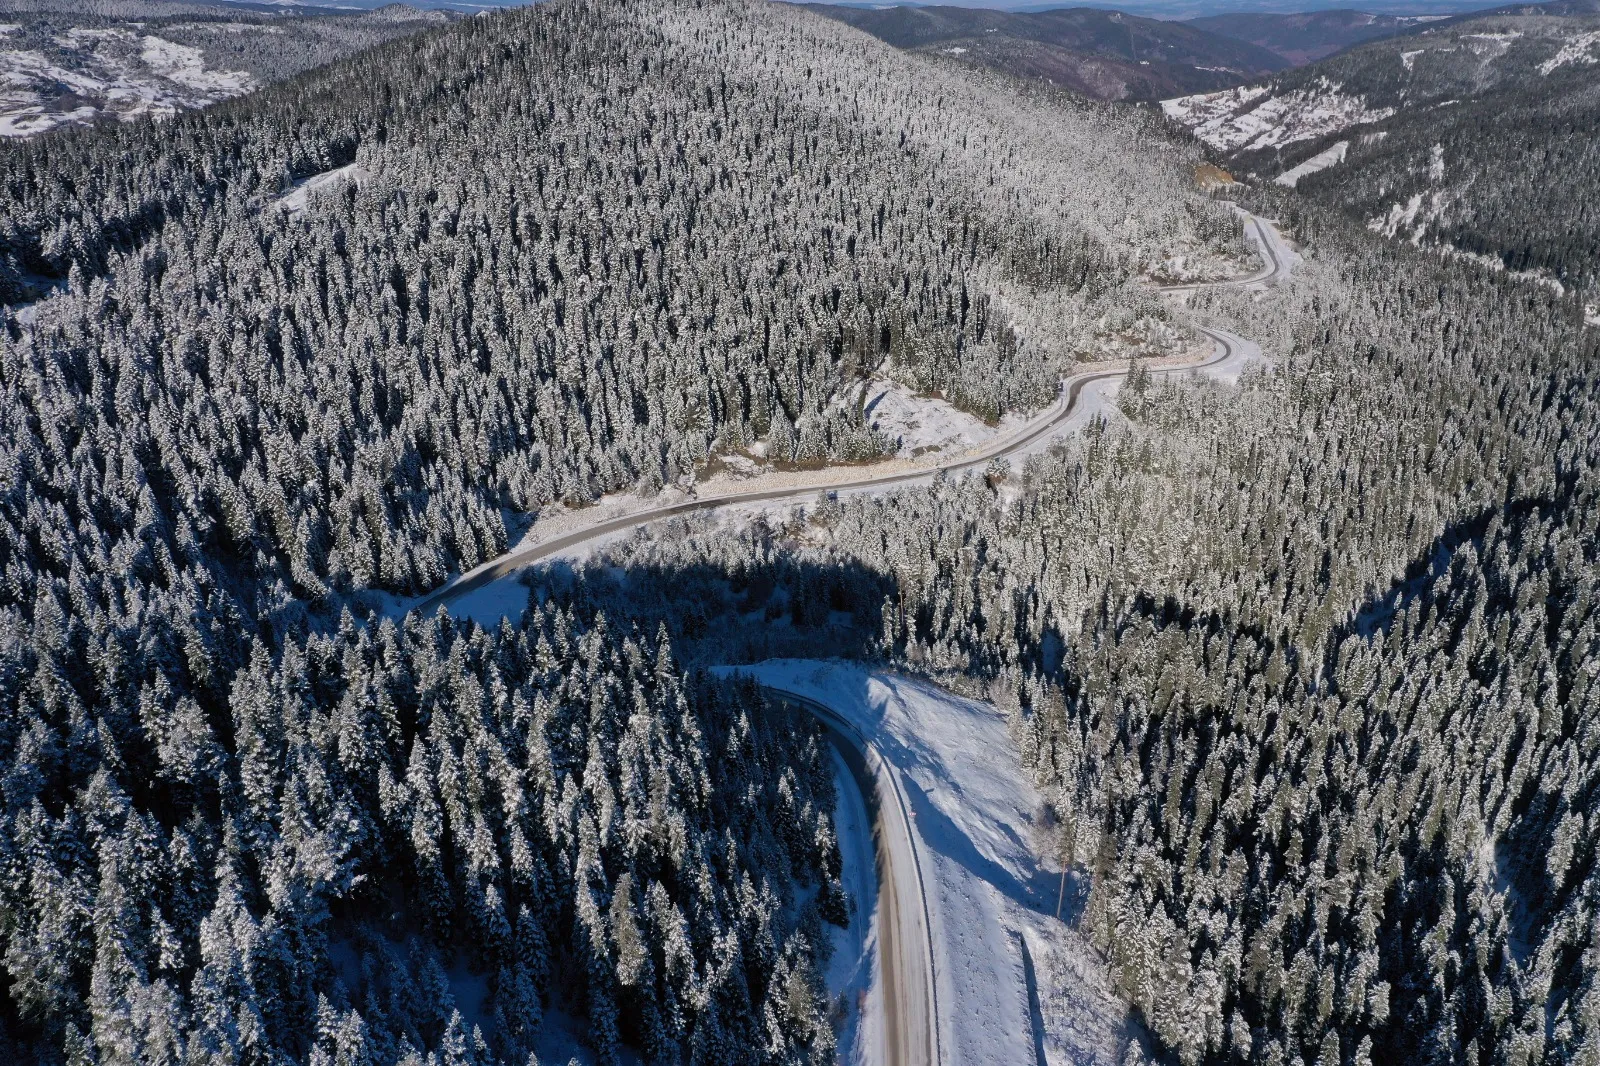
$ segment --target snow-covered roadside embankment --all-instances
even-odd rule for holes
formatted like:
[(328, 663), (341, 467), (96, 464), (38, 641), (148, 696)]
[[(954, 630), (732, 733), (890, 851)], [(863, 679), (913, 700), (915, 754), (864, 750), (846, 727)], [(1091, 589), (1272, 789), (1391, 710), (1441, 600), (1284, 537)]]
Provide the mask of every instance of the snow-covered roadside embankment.
[(767, 686), (820, 702), (858, 726), (898, 778), (909, 804), (928, 898), (943, 1045), (948, 1063), (983, 1064), (1052, 1063), (1116, 1062), (1125, 1038), (1125, 1010), (1111, 994), (1109, 977), (1080, 934), (1054, 919), (1060, 875), (1042, 866), (1032, 838), (1040, 805), (999, 712), (989, 705), (957, 697), (927, 683), (847, 663), (786, 660), (738, 668)]

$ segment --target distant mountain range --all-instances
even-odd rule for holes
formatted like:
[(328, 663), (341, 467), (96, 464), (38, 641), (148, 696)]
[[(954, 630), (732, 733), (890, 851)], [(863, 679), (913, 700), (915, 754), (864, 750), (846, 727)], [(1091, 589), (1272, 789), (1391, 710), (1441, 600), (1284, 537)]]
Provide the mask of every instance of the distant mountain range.
[(1312, 62), (1365, 41), (1403, 34), (1417, 27), (1420, 20), (1415, 16), (1395, 16), (1355, 10), (1327, 10), (1292, 14), (1262, 13), (1231, 13), (1191, 19), (1187, 24), (1220, 35), (1248, 42), (1269, 50), (1296, 65)]
[(829, 5), (810, 5), (816, 12), (857, 27), (897, 47), (946, 55), (966, 63), (994, 68), (1013, 75), (1042, 78), (1097, 98), (1113, 100), (1152, 100), (1188, 92), (1206, 92), (1233, 86), (1288, 68), (1289, 61), (1265, 47), (1181, 22), (1163, 21), (1108, 10), (1076, 8), (1020, 13), (960, 7), (895, 7), (870, 9)]
[[(899, 48), (946, 56), (966, 64), (991, 68), (1015, 76), (1042, 79), (1100, 99), (1141, 101), (1217, 91), (1252, 83), (1279, 72), (1320, 60), (1373, 40), (1402, 36), (1462, 16), (1341, 9), (1294, 13), (1234, 12), (1181, 20), (1145, 17), (1130, 10), (1070, 7), (1017, 11), (965, 6), (925, 5), (807, 4), (814, 11), (863, 30)], [(1508, 14), (1578, 15), (1600, 6), (1600, 0), (1559, 0), (1557, 4), (1512, 6), (1501, 10)]]

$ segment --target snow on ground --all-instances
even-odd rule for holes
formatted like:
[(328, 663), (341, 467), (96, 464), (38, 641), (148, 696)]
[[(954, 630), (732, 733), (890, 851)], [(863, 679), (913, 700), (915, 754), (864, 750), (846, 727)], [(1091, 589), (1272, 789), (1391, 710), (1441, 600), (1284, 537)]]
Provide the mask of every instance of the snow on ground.
[[(503, 619), (510, 619), (514, 625), (527, 607), (530, 589), (519, 580), (519, 575), (509, 575), (462, 595), (447, 606), (450, 616), (458, 618), (469, 618), (485, 629), (496, 629)], [(395, 610), (388, 612), (397, 617), (402, 616), (411, 604), (395, 600)]]
[(931, 452), (953, 448), (962, 449), (981, 445), (1025, 422), (1026, 417), (1014, 414), (1009, 415), (996, 426), (990, 426), (977, 417), (959, 410), (943, 399), (918, 395), (900, 382), (885, 378), (873, 380), (865, 407), (869, 425), (899, 442), (896, 457), (909, 459)]
[(844, 929), (833, 928), (833, 955), (824, 978), (840, 1007), (837, 1015), (838, 1059), (847, 1066), (870, 1066), (871, 1056), (868, 1050), (882, 1047), (882, 1002), (876, 974), (878, 932), (876, 864), (872, 838), (872, 826), (864, 799), (854, 777), (837, 750), (830, 748), (838, 787), (838, 796), (833, 823), (841, 854), (841, 881), (851, 902), (850, 925)]
[(1046, 1062), (1048, 1066), (1117, 1062), (1126, 1038), (1127, 1010), (1114, 996), (1102, 961), (1080, 932), (1054, 917), (1061, 885), (1060, 872), (1040, 860), (1035, 843), (1042, 806), (1021, 765), (1002, 714), (988, 704), (955, 696), (929, 683), (850, 663), (784, 660), (737, 668), (769, 685), (820, 701), (848, 718), (867, 734), (897, 777), (909, 801), (928, 894), (945, 1062), (974, 1066)]
[(1410, 71), (1414, 69), (1414, 64), (1416, 57), (1424, 53), (1427, 49), (1417, 49), (1419, 50), (1403, 51), (1399, 54), (1405, 70)]
[(1586, 325), (1591, 326), (1600, 327), (1600, 305), (1591, 304), (1585, 306), (1585, 321)]
[(1368, 108), (1364, 96), (1343, 94), (1340, 85), (1322, 78), (1311, 88), (1275, 94), (1266, 86), (1246, 87), (1161, 101), (1166, 115), (1190, 129), (1198, 138), (1218, 150), (1260, 149), (1317, 139), (1357, 125), (1380, 121), (1394, 115), (1394, 108)]
[(1393, 204), (1388, 213), (1368, 220), (1367, 227), (1371, 230), (1392, 239), (1403, 229), (1413, 229), (1413, 241), (1419, 240), (1428, 220), (1427, 216), (1423, 214), (1423, 225), (1417, 226), (1417, 220), (1422, 211), (1424, 195), (1420, 193), (1411, 196), (1405, 205)]
[(1171, 119), (1192, 129), (1223, 119), (1268, 93), (1268, 86), (1243, 86), (1218, 92), (1174, 98), (1161, 101), (1163, 112)]
[(1568, 64), (1591, 65), (1600, 62), (1600, 55), (1596, 54), (1600, 45), (1600, 30), (1588, 32), (1569, 39), (1565, 42), (1556, 55), (1541, 64), (1539, 68), (1541, 75), (1547, 76), (1555, 70)]
[(1507, 270), (1504, 261), (1498, 257), (1485, 255), (1464, 250), (1447, 244), (1437, 246), (1440, 253), (1451, 258), (1467, 260), (1496, 272), (1504, 272), (1517, 279), (1542, 285), (1551, 290), (1559, 297), (1565, 295), (1566, 287), (1560, 280), (1547, 272), (1536, 270)]
[(140, 57), (150, 70), (172, 82), (218, 99), (247, 92), (255, 84), (250, 75), (243, 72), (205, 70), (203, 53), (197, 48), (175, 43), (153, 35), (142, 37)]
[(329, 190), (347, 181), (352, 181), (359, 186), (370, 178), (370, 174), (354, 162), (313, 176), (296, 183), (290, 191), (273, 202), (288, 215), (295, 216), (304, 212), (312, 195)]
[(1291, 188), (1295, 187), (1300, 179), (1343, 162), (1348, 151), (1349, 142), (1341, 140), (1330, 147), (1278, 176), (1274, 179), (1275, 183)]
[(63, 125), (90, 123), (107, 116), (127, 121), (146, 116), (162, 116), (250, 91), (257, 85), (249, 73), (206, 69), (200, 50), (122, 28), (73, 28), (54, 40), (59, 51), (49, 56), (40, 51), (25, 49), (0, 50), (0, 137), (29, 137)]

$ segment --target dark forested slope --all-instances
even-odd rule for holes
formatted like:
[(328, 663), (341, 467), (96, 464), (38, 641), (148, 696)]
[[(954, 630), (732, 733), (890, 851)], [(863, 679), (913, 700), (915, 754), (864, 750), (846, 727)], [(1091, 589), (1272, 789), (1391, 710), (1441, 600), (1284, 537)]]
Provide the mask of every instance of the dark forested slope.
[(1286, 67), (1289, 61), (1257, 45), (1195, 25), (1085, 7), (1063, 8), (1034, 12), (1011, 12), (969, 7), (927, 6), (857, 7), (819, 3), (814, 11), (862, 29), (898, 47), (936, 53), (1019, 77), (1041, 78), (1096, 98), (1112, 100), (1144, 100), (1235, 85)]
[(1218, 34), (1245, 41), (1270, 50), (1297, 66), (1323, 58), (1365, 41), (1398, 35), (1417, 27), (1415, 21), (1386, 14), (1376, 14), (1350, 9), (1333, 9), (1292, 13), (1236, 12), (1205, 16), (1188, 20), (1188, 24)]

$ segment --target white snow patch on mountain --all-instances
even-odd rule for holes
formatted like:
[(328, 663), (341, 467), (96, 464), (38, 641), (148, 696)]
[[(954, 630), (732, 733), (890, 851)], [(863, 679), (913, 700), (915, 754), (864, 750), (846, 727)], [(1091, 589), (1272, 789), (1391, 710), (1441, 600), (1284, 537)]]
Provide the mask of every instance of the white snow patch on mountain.
[[(1423, 203), (1424, 195), (1419, 193), (1411, 196), (1405, 205), (1393, 204), (1387, 214), (1370, 219), (1367, 224), (1369, 229), (1392, 239), (1403, 229), (1414, 228)], [(1414, 235), (1420, 238), (1420, 230)]]
[(1340, 85), (1322, 78), (1311, 87), (1274, 95), (1267, 86), (1247, 87), (1162, 101), (1163, 111), (1209, 145), (1221, 151), (1271, 148), (1335, 134), (1354, 126), (1380, 121), (1394, 115), (1394, 108), (1368, 108), (1364, 97), (1342, 93)]
[(1590, 304), (1585, 306), (1585, 322), (1587, 326), (1600, 327), (1600, 305)]
[(16, 49), (0, 50), (0, 137), (28, 137), (67, 124), (87, 124), (106, 117), (128, 121), (142, 117), (169, 115), (182, 108), (198, 107), (252, 90), (256, 83), (248, 73), (207, 69), (199, 49), (121, 28), (73, 28), (54, 40), (61, 52), (48, 56), (37, 50)]
[(1413, 70), (1416, 57), (1424, 53), (1427, 49), (1417, 49), (1419, 50), (1402, 51), (1400, 56), (1404, 69), (1408, 71)]
[(275, 205), (291, 216), (298, 215), (305, 210), (312, 195), (329, 190), (350, 180), (361, 186), (370, 176), (367, 171), (356, 164), (352, 163), (313, 176), (296, 183), (290, 191), (274, 201)]
[(1291, 188), (1295, 187), (1300, 179), (1343, 162), (1349, 149), (1349, 141), (1341, 140), (1330, 147), (1278, 176), (1274, 179), (1275, 183)]
[[(1043, 805), (1022, 767), (1002, 714), (992, 705), (957, 696), (926, 682), (845, 662), (778, 660), (736, 669), (771, 686), (815, 699), (851, 719), (873, 742), (899, 780), (910, 803), (927, 881), (946, 1062), (979, 1065), (1047, 1062), (1116, 1063), (1126, 1041), (1127, 1011), (1115, 998), (1102, 960), (1070, 922), (1055, 919), (1062, 875), (1039, 858), (1036, 841)], [(1065, 883), (1069, 902), (1076, 894), (1072, 878)]]
[(1555, 70), (1568, 64), (1583, 65), (1591, 65), (1600, 62), (1600, 56), (1595, 55), (1595, 46), (1600, 44), (1600, 30), (1585, 33), (1566, 41), (1555, 56), (1541, 64), (1539, 68), (1541, 74), (1547, 76)]

